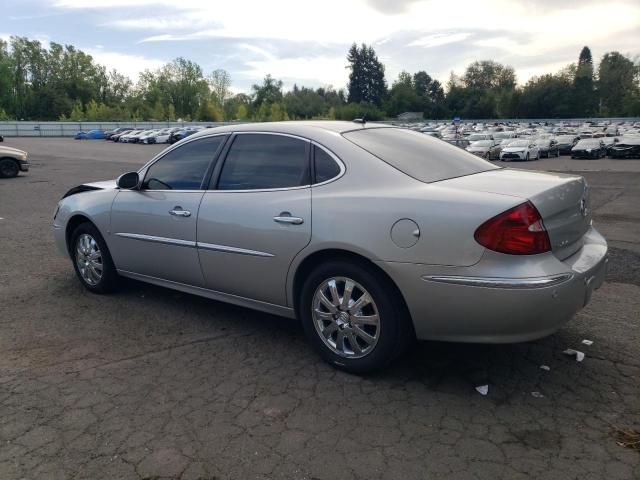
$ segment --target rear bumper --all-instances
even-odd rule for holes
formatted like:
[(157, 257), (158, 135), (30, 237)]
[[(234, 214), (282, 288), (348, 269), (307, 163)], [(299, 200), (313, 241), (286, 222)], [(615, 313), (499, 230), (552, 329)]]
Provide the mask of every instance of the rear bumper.
[[(439, 267), (440, 272), (434, 273), (438, 268), (414, 264), (381, 264), (397, 283), (404, 296), (411, 314), (418, 339), (482, 343), (507, 343), (527, 341), (547, 336), (557, 330), (589, 302), (592, 292), (602, 285), (606, 273), (607, 255), (607, 241), (592, 227), (585, 237), (585, 243), (581, 250), (562, 262), (551, 254), (540, 255), (540, 259), (528, 259), (530, 271), (535, 271), (533, 276), (522, 276), (522, 270), (514, 270), (514, 275), (504, 275), (505, 268), (497, 269), (495, 256), (467, 268)], [(447, 268), (455, 272), (447, 272)]]

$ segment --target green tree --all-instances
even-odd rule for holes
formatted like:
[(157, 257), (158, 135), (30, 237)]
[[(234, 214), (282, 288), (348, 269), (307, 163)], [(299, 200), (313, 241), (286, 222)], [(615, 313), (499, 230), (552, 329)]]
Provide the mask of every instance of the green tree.
[(594, 70), (592, 56), (589, 47), (585, 46), (580, 53), (576, 73), (574, 79), (573, 106), (574, 115), (582, 117), (587, 116), (591, 116), (595, 114), (597, 110), (597, 104), (598, 100), (595, 91)]
[(83, 108), (82, 104), (80, 100), (76, 100), (73, 105), (73, 107), (68, 118), (72, 121), (81, 121), (85, 120), (85, 117)]
[(363, 43), (360, 48), (354, 42), (349, 51), (347, 57), (348, 65), (347, 67), (350, 71), (348, 89), (348, 99), (349, 103), (355, 103), (366, 102), (380, 107), (386, 96), (387, 88), (384, 65), (379, 60), (373, 48)]
[(262, 85), (254, 84), (252, 87), (252, 104), (254, 108), (259, 109), (264, 103), (267, 107), (274, 103), (282, 102), (283, 98), (283, 91), (282, 93), (283, 83), (281, 80), (275, 80), (269, 73), (264, 79)]
[(600, 95), (601, 109), (601, 114), (605, 116), (625, 116), (633, 114), (631, 107), (637, 99), (639, 94), (639, 81), (640, 69), (629, 59), (618, 52), (613, 51), (605, 54), (600, 62), (598, 70), (598, 90)]
[(211, 90), (211, 93), (214, 99), (219, 105), (224, 106), (225, 103), (231, 95), (230, 86), (231, 88), (231, 76), (225, 69), (217, 69), (212, 72), (207, 79), (209, 85)]
[(401, 113), (412, 111), (423, 111), (423, 105), (421, 99), (416, 91), (413, 78), (408, 72), (402, 71), (399, 75), (397, 80), (392, 85), (384, 109), (387, 114), (391, 116), (396, 116)]

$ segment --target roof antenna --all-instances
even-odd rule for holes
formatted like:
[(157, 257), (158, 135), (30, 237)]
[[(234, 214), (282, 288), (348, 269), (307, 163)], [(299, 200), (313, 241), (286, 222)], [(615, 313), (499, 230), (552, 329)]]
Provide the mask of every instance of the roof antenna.
[(366, 115), (362, 115), (364, 116), (361, 118), (357, 118), (352, 120), (353, 123), (358, 123), (363, 125), (363, 127), (366, 123)]

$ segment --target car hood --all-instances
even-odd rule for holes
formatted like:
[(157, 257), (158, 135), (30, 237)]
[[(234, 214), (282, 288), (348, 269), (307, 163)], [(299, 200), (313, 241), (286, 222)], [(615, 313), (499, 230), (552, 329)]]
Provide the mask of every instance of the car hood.
[(21, 155), (19, 156), (27, 155), (27, 152), (22, 150), (11, 147), (4, 146), (0, 146), (0, 156), (1, 154), (14, 155)]
[(487, 152), (489, 149), (489, 147), (468, 147), (466, 150), (473, 153), (474, 152)]
[(82, 184), (72, 188), (65, 193), (62, 197), (63, 199), (76, 194), (85, 192), (98, 190), (113, 189), (117, 188), (116, 180), (110, 180), (106, 181), (93, 182)]
[(510, 153), (521, 152), (527, 149), (527, 147), (511, 147), (507, 146), (509, 147), (504, 147), (502, 150), (502, 152), (506, 153)]
[(117, 187), (117, 184), (115, 179), (111, 180), (95, 182), (87, 183), (83, 184), (83, 186), (86, 186), (91, 187), (94, 189), (113, 189)]

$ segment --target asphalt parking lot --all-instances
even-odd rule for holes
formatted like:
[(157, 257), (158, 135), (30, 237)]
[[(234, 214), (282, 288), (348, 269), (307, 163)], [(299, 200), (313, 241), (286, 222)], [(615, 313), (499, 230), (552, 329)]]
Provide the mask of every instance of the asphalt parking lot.
[[(28, 174), (0, 181), (0, 479), (145, 479), (168, 478), (191, 479), (420, 479), (431, 478), (464, 479), (640, 479), (640, 452), (618, 445), (615, 429), (640, 429), (640, 160), (572, 160), (563, 156), (509, 167), (584, 173), (591, 186), (595, 223), (611, 244), (611, 259), (607, 283), (593, 295), (592, 303), (554, 336), (526, 344), (491, 346), (423, 342), (385, 371), (365, 378), (341, 373), (324, 364), (309, 348), (296, 322), (128, 280), (116, 295), (90, 295), (76, 279), (70, 261), (57, 255), (50, 230), (55, 204), (68, 188), (87, 181), (109, 179), (142, 165), (163, 147), (61, 139), (5, 139), (5, 145), (28, 149), (33, 167)], [(571, 347), (587, 354), (582, 363), (561, 353)], [(474, 387), (488, 384), (488, 395), (482, 396)]]

